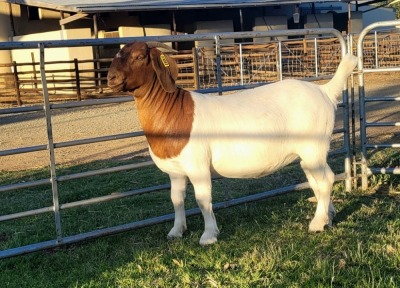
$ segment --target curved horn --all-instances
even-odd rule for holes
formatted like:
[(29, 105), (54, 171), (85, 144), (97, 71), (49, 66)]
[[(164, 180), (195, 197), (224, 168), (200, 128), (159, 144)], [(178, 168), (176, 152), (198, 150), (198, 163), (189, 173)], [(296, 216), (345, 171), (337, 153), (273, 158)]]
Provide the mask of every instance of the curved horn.
[(149, 48), (160, 48), (164, 49), (168, 52), (177, 53), (178, 51), (174, 49), (173, 49), (169, 46), (161, 42), (151, 41), (149, 41), (145, 43), (147, 44)]

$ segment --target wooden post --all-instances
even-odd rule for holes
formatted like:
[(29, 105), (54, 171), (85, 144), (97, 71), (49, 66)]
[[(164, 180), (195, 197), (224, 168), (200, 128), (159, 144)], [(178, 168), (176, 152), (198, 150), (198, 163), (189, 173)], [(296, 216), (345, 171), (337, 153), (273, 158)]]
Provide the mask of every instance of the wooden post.
[[(64, 12), (62, 11), (60, 11), (60, 18), (62, 21), (65, 17), (64, 16)], [(63, 24), (59, 25), (61, 26), (61, 30), (65, 30), (65, 25)]]
[(15, 91), (16, 89), (16, 94), (17, 104), (20, 106), (22, 106), (22, 102), (20, 97), (19, 80), (17, 68), (17, 64), (16, 61), (13, 61), (13, 67), (14, 81)]
[[(96, 45), (95, 47), (94, 45), (94, 52), (95, 70), (96, 70), (95, 74), (97, 79), (96, 82), (95, 82), (99, 89), (98, 90), (99, 93), (103, 93), (103, 90), (101, 86), (102, 85), (101, 80), (101, 76), (100, 67), (101, 69), (99, 58), (100, 60), (100, 47)], [(98, 39), (98, 16), (95, 12), (95, 14), (93, 14), (94, 35), (94, 39)]]
[(35, 91), (38, 91), (37, 77), (36, 66), (34, 54), (35, 53), (31, 52), (32, 64), (32, 70), (33, 74), (34, 82)]
[(77, 58), (74, 58), (74, 64), (75, 72), (76, 84), (77, 100), (79, 101), (83, 100), (81, 98), (81, 91), (80, 80), (79, 69), (78, 62)]
[[(172, 33), (173, 35), (177, 35), (177, 29), (176, 20), (175, 13), (173, 10), (172, 15), (172, 25), (173, 29)], [(174, 42), (174, 48), (175, 50), (179, 50), (178, 43), (179, 42)]]

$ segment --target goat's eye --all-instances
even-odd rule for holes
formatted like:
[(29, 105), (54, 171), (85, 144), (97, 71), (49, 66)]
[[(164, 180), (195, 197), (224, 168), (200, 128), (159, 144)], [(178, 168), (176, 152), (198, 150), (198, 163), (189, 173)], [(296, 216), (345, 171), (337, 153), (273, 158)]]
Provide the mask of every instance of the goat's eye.
[(139, 55), (136, 60), (141, 61), (143, 61), (144, 60), (144, 56), (143, 55)]

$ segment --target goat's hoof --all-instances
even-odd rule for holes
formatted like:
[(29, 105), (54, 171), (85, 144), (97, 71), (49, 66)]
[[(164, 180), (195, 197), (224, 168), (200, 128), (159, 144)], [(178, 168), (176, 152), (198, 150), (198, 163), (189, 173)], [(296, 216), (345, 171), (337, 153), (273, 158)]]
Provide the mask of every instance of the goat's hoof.
[(208, 233), (204, 232), (199, 241), (200, 245), (204, 246), (213, 244), (217, 242), (217, 237), (218, 233)]
[(323, 232), (325, 227), (330, 225), (331, 227), (331, 221), (324, 221), (319, 219), (315, 219), (315, 217), (311, 222), (309, 226), (309, 232)]
[(178, 238), (182, 238), (183, 234), (186, 230), (186, 228), (182, 228), (178, 229), (172, 228), (168, 234), (167, 237), (168, 240), (170, 240)]
[(175, 239), (179, 239), (182, 238), (182, 235), (174, 235), (168, 234), (167, 236), (167, 240), (170, 240), (171, 241)]
[(213, 237), (205, 239), (203, 239), (203, 236), (200, 240), (200, 245), (204, 246), (213, 244), (217, 242), (217, 237)]

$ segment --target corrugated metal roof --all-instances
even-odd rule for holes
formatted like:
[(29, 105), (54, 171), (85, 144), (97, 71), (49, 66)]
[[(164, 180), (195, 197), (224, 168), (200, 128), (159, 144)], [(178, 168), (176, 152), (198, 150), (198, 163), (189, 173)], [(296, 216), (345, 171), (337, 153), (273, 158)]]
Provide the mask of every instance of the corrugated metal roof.
[(222, 8), (245, 7), (289, 4), (318, 2), (333, 2), (331, 1), (302, 1), (288, 0), (284, 1), (268, 0), (200, 0), (149, 0), (145, 1), (131, 0), (86, 0), (88, 1), (79, 0), (0, 0), (0, 2), (5, 2), (38, 7), (57, 10), (61, 11), (89, 13), (117, 11), (133, 11), (156, 10), (170, 10), (189, 9), (212, 8)]

